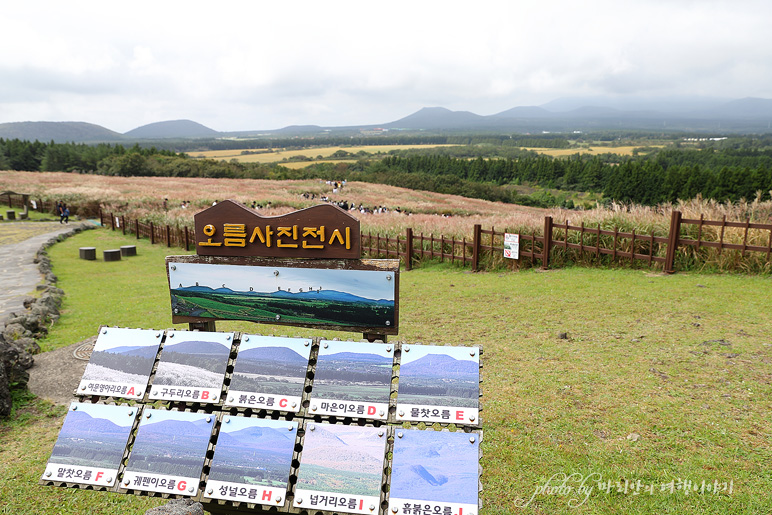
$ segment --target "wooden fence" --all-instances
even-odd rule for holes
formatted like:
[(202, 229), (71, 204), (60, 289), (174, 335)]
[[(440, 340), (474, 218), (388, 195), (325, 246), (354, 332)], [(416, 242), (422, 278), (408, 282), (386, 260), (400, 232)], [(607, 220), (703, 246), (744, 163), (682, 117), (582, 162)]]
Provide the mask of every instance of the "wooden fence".
[[(519, 233), (519, 260), (503, 259), (505, 232), (474, 225), (471, 239), (458, 240), (440, 235), (415, 234), (411, 228), (407, 228), (404, 236), (385, 236), (362, 232), (361, 237), (362, 256), (374, 258), (400, 258), (408, 271), (423, 260), (437, 260), (470, 267), (474, 271), (499, 267), (518, 268), (522, 266), (548, 268), (561, 252), (566, 256), (571, 251), (574, 260), (599, 259), (604, 256), (615, 262), (641, 263), (650, 266), (657, 264), (667, 273), (675, 273), (675, 258), (679, 248), (714, 248), (720, 253), (724, 250), (740, 250), (742, 258), (749, 252), (764, 252), (767, 264), (772, 256), (772, 224), (744, 222), (729, 222), (724, 220), (685, 219), (679, 211), (672, 212), (668, 236), (622, 232), (583, 225), (571, 225), (569, 221), (556, 224), (550, 216), (545, 217), (542, 235)], [(100, 212), (100, 223), (127, 234), (134, 234), (138, 238), (148, 238), (152, 243), (184, 248), (188, 251), (194, 246), (194, 233), (191, 228), (156, 225)], [(742, 244), (725, 241), (727, 228), (743, 231)], [(767, 233), (765, 238), (754, 237), (754, 241), (765, 240), (765, 246), (748, 242), (750, 230)], [(705, 239), (705, 227), (719, 227), (718, 239)]]

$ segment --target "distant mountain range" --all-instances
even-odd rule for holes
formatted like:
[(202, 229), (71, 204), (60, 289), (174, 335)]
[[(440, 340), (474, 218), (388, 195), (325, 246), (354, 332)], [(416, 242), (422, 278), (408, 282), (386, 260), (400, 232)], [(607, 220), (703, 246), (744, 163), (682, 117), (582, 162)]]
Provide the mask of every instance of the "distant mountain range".
[(120, 346), (107, 349), (102, 352), (132, 356), (154, 359), (158, 352), (159, 344), (149, 346)]
[(272, 292), (242, 291), (238, 291), (223, 287), (214, 289), (209, 287), (201, 286), (190, 286), (186, 287), (176, 288), (172, 291), (201, 293), (206, 294), (235, 295), (248, 297), (282, 299), (307, 300), (334, 302), (377, 304), (390, 306), (394, 304), (392, 300), (378, 299), (370, 299), (347, 293), (334, 290), (318, 290), (303, 292), (290, 292), (283, 290)]
[(256, 450), (265, 451), (285, 451), (289, 450), (290, 454), (295, 441), (295, 433), (287, 431), (281, 431), (273, 428), (257, 426), (255, 427), (249, 427), (233, 432), (220, 432), (218, 437), (217, 446), (223, 446), (234, 448), (246, 448), (252, 451)]
[(425, 377), (431, 377), (438, 376), (446, 378), (475, 377), (479, 374), (479, 366), (476, 362), (469, 360), (459, 360), (447, 355), (435, 354), (429, 354), (414, 361), (400, 365), (400, 376)]
[(291, 364), (304, 365), (308, 363), (308, 359), (303, 357), (299, 354), (291, 349), (283, 347), (258, 347), (256, 348), (240, 351), (237, 358), (240, 363), (247, 360), (259, 362), (265, 361)]
[(539, 106), (519, 106), (491, 115), (481, 115), (466, 111), (454, 111), (441, 107), (425, 107), (410, 115), (392, 122), (352, 126), (324, 127), (313, 125), (295, 125), (277, 129), (266, 129), (232, 132), (220, 132), (190, 120), (162, 121), (145, 125), (122, 134), (97, 125), (84, 122), (61, 122), (34, 121), (0, 123), (0, 138), (11, 139), (85, 143), (125, 143), (141, 141), (240, 138), (347, 135), (377, 130), (381, 133), (388, 131), (499, 131), (528, 133), (539, 132), (567, 132), (612, 129), (643, 130), (670, 130), (716, 132), (772, 132), (772, 99), (755, 98), (731, 99), (675, 97), (657, 99), (641, 98), (612, 99), (600, 97), (558, 99)]
[(163, 350), (164, 353), (172, 353), (172, 352), (204, 356), (227, 357), (230, 352), (230, 348), (216, 342), (200, 341), (189, 341), (177, 343), (166, 343)]
[(369, 363), (387, 365), (391, 364), (394, 360), (390, 357), (385, 357), (377, 354), (367, 353), (343, 352), (332, 354), (321, 354), (317, 357), (319, 362), (326, 361), (349, 361), (357, 363)]
[(105, 418), (94, 417), (83, 411), (70, 411), (67, 416), (60, 432), (59, 438), (72, 438), (83, 437), (87, 435), (95, 436), (100, 435), (116, 435), (127, 440), (131, 425), (120, 426)]

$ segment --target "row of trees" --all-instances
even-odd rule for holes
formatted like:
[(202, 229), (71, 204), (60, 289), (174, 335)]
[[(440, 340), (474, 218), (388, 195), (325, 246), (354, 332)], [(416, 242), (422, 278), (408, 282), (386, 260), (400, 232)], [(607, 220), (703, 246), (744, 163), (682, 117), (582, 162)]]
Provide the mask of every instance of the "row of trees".
[(62, 144), (53, 142), (43, 143), (38, 141), (32, 142), (15, 139), (7, 140), (0, 138), (0, 170), (37, 171), (90, 171), (97, 170), (101, 162), (107, 158), (130, 155), (138, 155), (144, 157), (160, 155), (165, 156), (178, 156), (175, 151), (159, 149), (155, 147), (143, 148), (138, 145), (128, 149), (120, 145), (103, 144), (93, 145), (68, 143)]
[[(0, 140), (0, 169), (51, 171), (89, 171), (105, 175), (277, 179), (303, 179), (323, 177), (385, 184), (496, 201), (547, 207), (556, 204), (556, 199), (548, 195), (520, 195), (516, 189), (517, 185), (536, 185), (546, 188), (601, 193), (608, 199), (650, 205), (701, 196), (722, 201), (736, 201), (742, 198), (753, 198), (760, 191), (763, 199), (769, 199), (772, 188), (772, 150), (752, 148), (667, 149), (646, 155), (625, 157), (610, 153), (600, 156), (575, 155), (565, 159), (552, 158), (503, 143), (508, 137), (498, 139), (500, 145), (482, 144), (410, 152), (400, 151), (385, 157), (365, 155), (355, 163), (326, 162), (298, 170), (272, 165), (193, 159), (169, 150), (102, 144), (97, 146)], [(554, 138), (554, 145), (560, 145), (560, 138)]]

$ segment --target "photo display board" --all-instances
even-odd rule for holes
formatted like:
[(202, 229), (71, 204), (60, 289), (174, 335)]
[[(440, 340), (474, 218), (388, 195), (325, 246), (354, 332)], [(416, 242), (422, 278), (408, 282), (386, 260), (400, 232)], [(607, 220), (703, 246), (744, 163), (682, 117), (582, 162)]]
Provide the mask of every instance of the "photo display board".
[(106, 405), (73, 402), (70, 406), (42, 478), (43, 480), (58, 481), (111, 487), (115, 484), (131, 431), (139, 408), (132, 406)]
[(94, 395), (133, 399), (140, 399), (144, 396), (148, 382), (163, 336), (163, 331), (104, 327), (100, 331), (89, 361), (77, 390), (78, 395)]
[(381, 487), (384, 470), (387, 439), (386, 428), (341, 425), (318, 423), (307, 423), (293, 506), (299, 508), (361, 514), (377, 513), (380, 508)]
[[(105, 363), (103, 353), (131, 356), (156, 353), (151, 387), (138, 387), (149, 394), (133, 407), (82, 402), (71, 406), (40, 484), (148, 494), (165, 497), (186, 496), (202, 502), (212, 514), (229, 515), (244, 511), (352, 513), (471, 515), (480, 513), (480, 442), (479, 393), (481, 347), (463, 347), (377, 343), (216, 332), (99, 329), (107, 344), (97, 346), (96, 363)], [(151, 338), (163, 341), (143, 346), (128, 343)], [(161, 388), (198, 392), (168, 395)], [(164, 402), (159, 410), (151, 407), (153, 395)]]
[(170, 331), (166, 337), (149, 397), (154, 400), (175, 401), (188, 401), (204, 403), (214, 403), (219, 402), (234, 336), (234, 333), (183, 331)]
[(258, 419), (224, 415), (222, 421), (204, 495), (209, 498), (277, 506), (285, 506), (292, 461), (294, 455), (298, 423), (289, 421)]
[(214, 425), (215, 418), (212, 414), (182, 412), (170, 410), (145, 409), (140, 422), (138, 432), (123, 477), (121, 487), (128, 489), (192, 496), (198, 493), (199, 481)]
[(479, 426), (479, 348), (421, 345), (403, 345), (400, 362), (397, 402), (397, 421), (404, 421), (450, 423)]
[(383, 420), (388, 418), (394, 359), (393, 346), (388, 344), (346, 341), (337, 341), (321, 340), (319, 349), (310, 404), (310, 414)]
[(399, 260), (315, 260), (301, 261), (301, 267), (289, 260), (253, 258), (225, 258), (182, 255), (166, 257), (173, 322), (178, 323), (218, 320), (237, 320), (315, 328), (398, 334), (398, 292)]
[(421, 514), (469, 514), (477, 512), (479, 500), (478, 480), (479, 476), (479, 434), (472, 433), (409, 429), (396, 429), (395, 433), (391, 471), (389, 513), (406, 515)]
[(295, 412), (301, 410), (301, 399), (303, 394), (312, 346), (312, 340), (307, 338), (294, 338), (251, 335), (242, 335), (228, 393), (224, 405), (227, 406)]

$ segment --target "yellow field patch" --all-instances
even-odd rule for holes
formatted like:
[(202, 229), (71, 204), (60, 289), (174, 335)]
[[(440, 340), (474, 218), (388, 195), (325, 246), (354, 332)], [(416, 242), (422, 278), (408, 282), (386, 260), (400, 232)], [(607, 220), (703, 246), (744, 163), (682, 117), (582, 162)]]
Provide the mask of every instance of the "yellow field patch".
[(578, 153), (582, 154), (597, 155), (609, 153), (621, 155), (625, 156), (629, 156), (633, 154), (633, 149), (642, 148), (639, 146), (620, 146), (616, 147), (604, 146), (593, 146), (589, 147), (572, 148), (560, 149), (530, 148), (526, 148), (544, 155), (548, 155), (554, 157), (565, 157), (574, 155)]
[[(341, 146), (310, 148), (295, 150), (280, 150), (269, 152), (264, 152), (258, 149), (254, 150), (244, 149), (192, 152), (188, 154), (194, 158), (205, 158), (230, 161), (234, 159), (240, 162), (251, 163), (276, 163), (298, 156), (305, 156), (317, 160), (319, 156), (326, 159), (336, 152), (341, 150), (354, 154), (363, 151), (371, 154), (384, 153), (394, 150), (456, 146), (444, 144), (442, 145), (390, 145), (356, 146), (345, 147)], [(295, 168), (306, 166), (313, 163), (301, 161), (291, 167)], [(260, 153), (243, 153), (245, 152), (262, 152)]]

